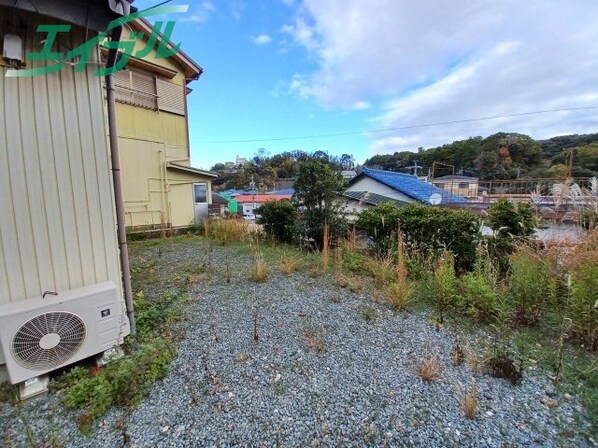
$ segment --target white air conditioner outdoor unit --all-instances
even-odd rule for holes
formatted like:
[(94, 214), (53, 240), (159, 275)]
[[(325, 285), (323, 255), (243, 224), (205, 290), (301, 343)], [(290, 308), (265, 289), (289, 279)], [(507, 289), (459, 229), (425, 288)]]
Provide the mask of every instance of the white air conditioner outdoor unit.
[(44, 374), (80, 360), (95, 355), (122, 343), (123, 338), (130, 333), (130, 326), (116, 285), (110, 281), (86, 287), (62, 292), (56, 296), (48, 295), (43, 299), (37, 298), (0, 306), (0, 341), (11, 383), (15, 384)]

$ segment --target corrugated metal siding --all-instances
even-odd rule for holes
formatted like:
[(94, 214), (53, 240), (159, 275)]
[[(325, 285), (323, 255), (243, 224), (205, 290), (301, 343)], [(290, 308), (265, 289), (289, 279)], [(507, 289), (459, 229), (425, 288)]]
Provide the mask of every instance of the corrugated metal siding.
[[(90, 64), (84, 73), (75, 73), (74, 68), (67, 66), (59, 73), (29, 78), (5, 78), (6, 69), (0, 67), (0, 304), (20, 301), (32, 297), (40, 297), (45, 290), (60, 291), (110, 280), (120, 286), (120, 273), (105, 121), (105, 108), (100, 78), (94, 75), (97, 65)], [(25, 53), (40, 51), (40, 34), (35, 33), (38, 23), (29, 21)], [(85, 41), (85, 31), (74, 28), (69, 36), (61, 35), (63, 44), (72, 49)]]

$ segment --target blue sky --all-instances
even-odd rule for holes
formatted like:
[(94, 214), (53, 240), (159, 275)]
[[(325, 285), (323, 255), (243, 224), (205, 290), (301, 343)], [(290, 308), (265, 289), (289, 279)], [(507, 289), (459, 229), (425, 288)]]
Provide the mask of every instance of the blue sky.
[[(415, 3), (408, 0), (237, 0), (175, 1), (170, 4), (189, 4), (189, 12), (168, 17), (177, 21), (173, 40), (182, 42), (182, 49), (206, 70), (199, 81), (191, 83), (193, 93), (188, 97), (192, 164), (208, 170), (214, 163), (234, 160), (236, 156), (251, 157), (261, 146), (273, 154), (286, 150), (327, 151), (332, 154), (351, 153), (359, 163), (375, 154), (429, 147), (476, 135), (486, 136), (501, 130), (526, 133), (538, 139), (566, 133), (598, 132), (598, 108), (598, 80), (598, 3), (593, 0), (569, 0), (565, 3), (546, 0), (480, 2), (476, 0), (458, 0), (458, 5), (442, 0), (424, 0)], [(424, 124), (569, 108), (577, 109), (480, 121), (419, 127)], [(143, 10), (159, 1), (137, 0), (134, 5)], [(352, 135), (303, 139), (287, 138), (344, 133)], [(357, 131), (402, 128), (394, 131), (361, 134)], [(263, 139), (286, 139), (278, 141), (234, 142)]]

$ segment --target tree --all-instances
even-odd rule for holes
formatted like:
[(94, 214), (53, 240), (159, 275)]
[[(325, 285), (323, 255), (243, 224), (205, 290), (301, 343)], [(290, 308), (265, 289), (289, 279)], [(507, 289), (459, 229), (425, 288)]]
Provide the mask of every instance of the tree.
[(346, 222), (340, 211), (340, 204), (337, 198), (344, 190), (346, 183), (340, 173), (336, 171), (324, 160), (312, 159), (301, 164), (299, 168), (297, 178), (294, 185), (296, 202), (300, 205), (301, 215), (300, 224), (302, 236), (313, 239), (318, 248), (322, 248), (324, 223), (328, 223), (333, 241), (345, 235), (346, 228)]
[(340, 162), (342, 169), (346, 170), (350, 170), (354, 168), (355, 164), (355, 161), (352, 155), (348, 154), (343, 154), (340, 158)]

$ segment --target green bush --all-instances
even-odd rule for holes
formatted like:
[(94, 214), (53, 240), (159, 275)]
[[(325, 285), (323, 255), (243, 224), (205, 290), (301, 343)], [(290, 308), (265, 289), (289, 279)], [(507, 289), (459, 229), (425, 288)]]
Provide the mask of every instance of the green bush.
[(266, 203), (256, 210), (259, 215), (257, 223), (263, 225), (267, 236), (280, 243), (294, 243), (296, 230), (295, 225), (297, 215), (296, 208), (292, 202), (287, 199), (282, 201), (274, 201)]
[(304, 242), (313, 241), (316, 250), (322, 250), (324, 242), (324, 228), (326, 224), (328, 225), (329, 237), (329, 241), (334, 243), (346, 237), (348, 229), (348, 223), (340, 211), (338, 204), (333, 204), (327, 209), (305, 209), (299, 215), (297, 226), (299, 238)]
[(444, 250), (451, 252), (454, 256), (454, 265), (458, 273), (462, 273), (471, 270), (474, 266), (476, 255), (476, 250), (481, 237), (480, 232), (480, 221), (471, 211), (427, 206), (420, 204), (411, 204), (398, 208), (397, 215), (401, 231), (405, 234), (406, 245), (409, 253), (425, 258), (437, 256)]
[(460, 286), (461, 288), (460, 303), (465, 312), (475, 320), (487, 322), (493, 320), (496, 314), (497, 298), (493, 285), (482, 271), (476, 270), (466, 274), (461, 278)]
[(357, 228), (370, 238), (373, 243), (375, 251), (380, 255), (384, 255), (388, 253), (393, 246), (393, 240), (395, 240), (399, 221), (399, 208), (391, 202), (383, 202), (362, 212), (357, 221)]
[(510, 256), (510, 271), (507, 279), (508, 283), (508, 303), (517, 322), (524, 325), (533, 325), (537, 324), (550, 298), (551, 286), (551, 270), (548, 260), (540, 256), (527, 247), (522, 247)]
[(455, 272), (453, 255), (445, 251), (440, 257), (433, 275), (428, 284), (429, 291), (439, 314), (439, 319), (442, 324), (444, 317), (448, 307), (455, 304), (457, 299), (457, 277)]
[(136, 405), (152, 384), (166, 375), (175, 352), (178, 335), (175, 325), (183, 316), (184, 307), (189, 300), (184, 295), (184, 291), (181, 289), (150, 300), (141, 292), (135, 295), (134, 299), (137, 321), (137, 336), (126, 339), (125, 348), (128, 356), (114, 360), (93, 375), (86, 368), (76, 367), (52, 381), (50, 386), (53, 391), (64, 389), (63, 401), (66, 407), (74, 409), (84, 408), (79, 420), (80, 429), (85, 433), (90, 431), (92, 423), (102, 416), (113, 406), (123, 406)]
[(365, 258), (359, 250), (355, 249), (348, 249), (343, 254), (343, 267), (351, 272), (356, 273), (361, 273), (365, 272), (364, 266)]
[(162, 378), (168, 373), (170, 362), (174, 355), (173, 347), (166, 340), (159, 338), (141, 347), (134, 353), (124, 358), (112, 362), (102, 369), (98, 375), (81, 378), (68, 388), (64, 397), (64, 403), (67, 408), (86, 408), (85, 412), (79, 418), (80, 428), (85, 433), (89, 432), (92, 423), (107, 412), (114, 405), (135, 405), (151, 384)]
[(510, 201), (506, 199), (500, 199), (488, 208), (488, 224), (495, 232), (497, 237), (510, 238), (527, 238), (534, 235), (538, 223), (534, 211), (533, 205), (529, 203)]
[(571, 292), (569, 300), (566, 306), (566, 315), (572, 319), (572, 331), (574, 335), (588, 346), (592, 350), (598, 350), (598, 263), (590, 259), (579, 264), (576, 268), (572, 275), (571, 286)]

